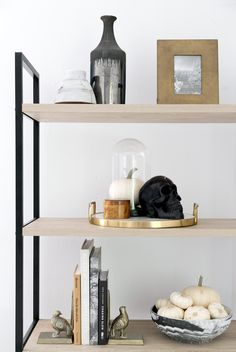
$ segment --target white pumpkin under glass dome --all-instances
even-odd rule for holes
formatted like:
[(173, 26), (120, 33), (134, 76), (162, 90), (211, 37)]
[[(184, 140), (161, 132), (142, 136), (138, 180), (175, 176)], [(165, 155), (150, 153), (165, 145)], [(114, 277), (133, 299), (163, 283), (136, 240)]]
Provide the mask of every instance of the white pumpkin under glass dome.
[(149, 169), (147, 149), (143, 143), (135, 139), (129, 139), (124, 139), (120, 141), (115, 145), (113, 149), (112, 160), (112, 182), (109, 188), (109, 195), (110, 199), (123, 200), (127, 199), (130, 200), (131, 208), (131, 216), (137, 216), (136, 206), (139, 201), (139, 191), (142, 186), (149, 177), (150, 171)]

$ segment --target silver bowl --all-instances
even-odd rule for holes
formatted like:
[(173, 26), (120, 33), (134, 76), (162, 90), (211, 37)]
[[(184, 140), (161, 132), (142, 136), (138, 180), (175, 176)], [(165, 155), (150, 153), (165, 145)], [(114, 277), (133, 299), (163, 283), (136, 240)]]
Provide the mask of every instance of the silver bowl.
[(224, 318), (207, 320), (194, 321), (190, 321), (175, 319), (166, 318), (159, 315), (156, 306), (153, 306), (151, 310), (151, 317), (153, 321), (160, 331), (172, 339), (181, 342), (186, 343), (199, 344), (211, 342), (215, 338), (223, 333), (229, 326), (231, 322), (232, 318), (232, 312), (228, 307), (224, 306), (228, 314), (228, 316)]

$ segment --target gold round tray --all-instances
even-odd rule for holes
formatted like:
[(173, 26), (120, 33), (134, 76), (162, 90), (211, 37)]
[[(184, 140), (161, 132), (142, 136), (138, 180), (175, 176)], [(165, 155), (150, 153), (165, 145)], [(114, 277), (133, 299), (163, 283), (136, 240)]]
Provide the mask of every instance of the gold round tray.
[(193, 209), (193, 215), (188, 214), (184, 214), (184, 219), (173, 220), (143, 217), (133, 217), (126, 219), (105, 219), (103, 213), (96, 213), (96, 202), (91, 202), (89, 205), (89, 213), (88, 217), (90, 224), (106, 227), (131, 228), (148, 228), (152, 229), (178, 227), (184, 227), (196, 225), (198, 222), (198, 205), (194, 202)]

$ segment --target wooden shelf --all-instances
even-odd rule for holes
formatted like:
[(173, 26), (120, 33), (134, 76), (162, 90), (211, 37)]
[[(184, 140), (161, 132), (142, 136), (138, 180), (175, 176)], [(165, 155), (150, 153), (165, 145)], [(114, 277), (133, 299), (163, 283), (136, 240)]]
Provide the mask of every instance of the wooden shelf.
[(101, 227), (99, 226), (89, 224), (88, 219), (72, 218), (39, 218), (23, 228), (23, 236), (66, 236), (99, 237), (126, 237), (130, 236), (135, 237), (156, 237), (161, 236), (176, 237), (180, 236), (193, 237), (209, 237), (220, 236), (224, 237), (229, 236), (236, 236), (236, 219), (200, 219), (198, 225), (189, 227), (181, 228), (151, 229), (138, 229), (116, 228)]
[(129, 325), (129, 330), (141, 334), (144, 339), (144, 346), (113, 346), (109, 345), (101, 346), (81, 346), (70, 344), (72, 345), (40, 345), (36, 343), (40, 332), (43, 331), (53, 331), (48, 320), (40, 320), (29, 339), (24, 349), (25, 352), (67, 352), (84, 351), (88, 352), (107, 351), (113, 352), (120, 351), (125, 351), (134, 352), (138, 351), (159, 352), (165, 351), (166, 352), (179, 352), (177, 351), (186, 352), (208, 352), (212, 351), (229, 352), (236, 352), (236, 336), (235, 332), (236, 326), (236, 321), (233, 321), (226, 332), (208, 344), (198, 345), (185, 344), (173, 341), (164, 335), (157, 329), (152, 321), (131, 321)]
[(173, 104), (167, 105), (163, 104), (147, 105), (109, 105), (77, 104), (23, 104), (22, 111), (28, 116), (41, 122), (69, 122), (92, 123), (236, 123), (236, 105), (205, 104), (189, 105), (191, 104), (179, 105)]

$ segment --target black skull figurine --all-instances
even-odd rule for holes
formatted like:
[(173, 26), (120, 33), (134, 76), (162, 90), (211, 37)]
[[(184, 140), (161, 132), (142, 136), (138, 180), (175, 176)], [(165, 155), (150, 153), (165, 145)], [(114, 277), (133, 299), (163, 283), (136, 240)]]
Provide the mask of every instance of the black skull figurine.
[(180, 202), (182, 198), (178, 195), (176, 186), (171, 180), (164, 176), (155, 176), (149, 180), (144, 184), (140, 190), (139, 195), (139, 200), (142, 212), (142, 214), (151, 218), (170, 219), (184, 219), (183, 208)]

